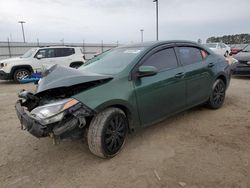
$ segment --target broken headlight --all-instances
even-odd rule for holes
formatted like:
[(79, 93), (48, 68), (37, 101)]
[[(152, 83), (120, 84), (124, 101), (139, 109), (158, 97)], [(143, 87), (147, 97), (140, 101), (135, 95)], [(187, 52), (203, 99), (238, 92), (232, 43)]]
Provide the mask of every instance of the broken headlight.
[(75, 99), (69, 98), (71, 99), (65, 99), (49, 104), (37, 107), (38, 108), (33, 109), (30, 113), (33, 118), (38, 121), (42, 124), (44, 125), (54, 123), (62, 120), (64, 116), (64, 111), (75, 105), (80, 102)]

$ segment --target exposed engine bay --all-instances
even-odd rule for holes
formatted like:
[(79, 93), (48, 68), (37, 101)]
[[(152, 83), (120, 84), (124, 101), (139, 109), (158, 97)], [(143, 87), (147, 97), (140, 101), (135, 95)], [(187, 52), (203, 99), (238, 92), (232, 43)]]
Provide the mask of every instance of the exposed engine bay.
[(31, 111), (38, 106), (40, 106), (48, 104), (52, 102), (55, 102), (62, 99), (69, 98), (83, 91), (102, 84), (106, 83), (108, 81), (106, 78), (105, 80), (101, 80), (75, 85), (67, 87), (54, 88), (44, 91), (34, 94), (30, 92), (24, 90), (19, 93), (19, 98), (24, 99), (23, 104), (23, 106), (27, 107), (28, 111)]

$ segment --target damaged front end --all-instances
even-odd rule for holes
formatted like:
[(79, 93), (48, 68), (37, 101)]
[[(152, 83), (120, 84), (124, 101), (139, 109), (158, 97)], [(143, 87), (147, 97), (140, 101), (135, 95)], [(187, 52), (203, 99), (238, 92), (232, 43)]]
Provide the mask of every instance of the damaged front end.
[(85, 105), (73, 98), (53, 100), (53, 102), (36, 107), (30, 111), (27, 106), (29, 100), (33, 101), (34, 103), (38, 103), (39, 98), (32, 94), (25, 91), (22, 91), (19, 96), (23, 99), (18, 100), (16, 104), (16, 109), (17, 115), (21, 123), (22, 127), (28, 131), (33, 135), (38, 138), (50, 136), (54, 138), (55, 140), (67, 138), (78, 138), (82, 137), (83, 129), (86, 125), (87, 118), (94, 115), (96, 113)]
[[(82, 138), (84, 133), (84, 129), (96, 112), (81, 102), (73, 98), (73, 96), (90, 88), (96, 87), (109, 81), (110, 79), (105, 76), (95, 75), (82, 75), (78, 72), (72, 72), (73, 70), (67, 70), (63, 67), (53, 67), (51, 73), (44, 78), (39, 84), (36, 93), (34, 94), (24, 90), (19, 93), (19, 100), (17, 101), (15, 106), (17, 115), (21, 123), (22, 127), (38, 138), (51, 136), (56, 141), (62, 139), (69, 139)], [(56, 82), (53, 75), (53, 71), (55, 75), (59, 72), (65, 72), (64, 79), (58, 79)], [(72, 83), (65, 81), (65, 76), (67, 79), (67, 73), (70, 73), (69, 78)], [(72, 74), (75, 76), (77, 81), (73, 83), (73, 78)]]

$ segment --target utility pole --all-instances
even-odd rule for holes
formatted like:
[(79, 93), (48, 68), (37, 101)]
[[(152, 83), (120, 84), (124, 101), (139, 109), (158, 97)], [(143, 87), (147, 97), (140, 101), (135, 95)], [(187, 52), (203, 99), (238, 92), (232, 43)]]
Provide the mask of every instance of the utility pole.
[(37, 39), (37, 46), (39, 47), (40, 46), (38, 37)]
[(60, 41), (64, 47), (64, 38), (60, 40)]
[(101, 42), (101, 51), (103, 54), (104, 50), (103, 39)]
[(27, 22), (24, 21), (19, 21), (18, 23), (22, 24), (21, 25), (23, 37), (24, 44), (26, 42), (25, 39), (24, 29), (23, 24)]
[(9, 57), (11, 57), (11, 51), (9, 38), (7, 38), (8, 47), (9, 53)]
[(141, 42), (143, 42), (143, 34), (144, 30), (143, 29), (139, 30), (141, 31)]
[(152, 1), (156, 3), (156, 39), (158, 42), (159, 37), (158, 30), (158, 0), (154, 0)]

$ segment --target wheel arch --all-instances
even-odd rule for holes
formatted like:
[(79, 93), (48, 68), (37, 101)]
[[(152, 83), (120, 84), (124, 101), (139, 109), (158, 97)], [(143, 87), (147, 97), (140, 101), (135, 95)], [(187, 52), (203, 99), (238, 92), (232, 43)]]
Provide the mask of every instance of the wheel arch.
[(132, 114), (130, 110), (125, 106), (120, 104), (115, 104), (117, 105), (113, 105), (106, 107), (108, 108), (113, 107), (121, 109), (126, 115), (126, 116), (128, 119), (128, 127), (130, 131), (131, 129), (131, 127), (133, 120)]
[(220, 79), (223, 81), (226, 86), (227, 86), (228, 82), (227, 84), (227, 79), (225, 74), (221, 73), (222, 74), (217, 75), (215, 80)]
[(137, 112), (129, 105), (128, 105), (126, 101), (120, 100), (115, 100), (110, 102), (106, 102), (98, 106), (96, 109), (97, 112), (100, 112), (108, 108), (114, 107), (117, 108), (121, 109), (126, 115), (128, 119), (128, 121), (129, 127), (128, 127), (130, 131), (133, 131), (134, 129), (134, 125), (135, 127), (138, 121), (135, 115), (133, 115)]
[(13, 78), (14, 74), (15, 71), (19, 69), (26, 69), (30, 71), (32, 74), (33, 70), (33, 69), (31, 65), (15, 65), (17, 66), (13, 66), (11, 69), (11, 73), (10, 71), (11, 78)]
[(71, 62), (69, 66), (69, 67), (73, 67), (73, 65), (79, 65), (80, 66), (84, 64), (84, 62), (80, 61), (73, 61), (75, 62)]

